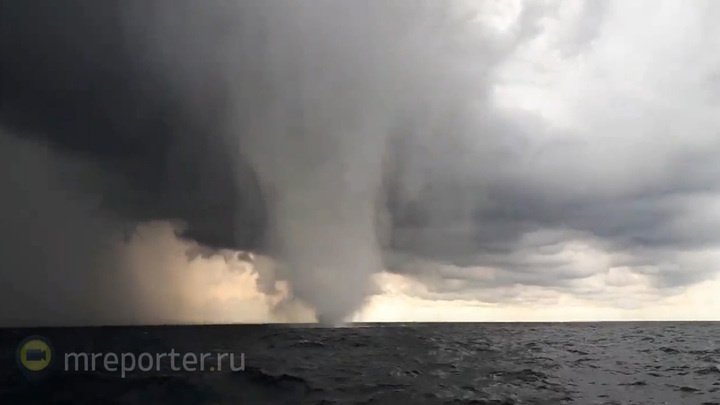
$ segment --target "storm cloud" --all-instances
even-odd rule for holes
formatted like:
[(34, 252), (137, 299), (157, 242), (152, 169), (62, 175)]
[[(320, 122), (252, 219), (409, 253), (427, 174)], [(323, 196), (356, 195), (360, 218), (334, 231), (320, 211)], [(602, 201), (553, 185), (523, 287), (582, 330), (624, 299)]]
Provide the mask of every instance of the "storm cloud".
[[(137, 292), (137, 281), (122, 267), (128, 251), (100, 248), (132, 239), (138, 224), (177, 221), (176, 244), (206, 248), (210, 257), (228, 249), (266, 254), (277, 259), (277, 271), (252, 281), (274, 297), (276, 280), (287, 280), (292, 295), (332, 322), (351, 316), (374, 290), (372, 275), (383, 270), (413, 279), (424, 286), (413, 293), (434, 300), (466, 299), (499, 304), (531, 299), (518, 286), (565, 293), (593, 301), (616, 301), (625, 287), (640, 285), (647, 294), (617, 306), (653, 305), (651, 300), (718, 276), (720, 215), (719, 112), (720, 33), (713, 23), (720, 11), (713, 2), (633, 2), (560, 2), (444, 3), (413, 1), (380, 2), (185, 2), (3, 2), (0, 17), (0, 109), (3, 149), (3, 226), (4, 288), (9, 301), (68, 308), (68, 323), (134, 322), (143, 309), (162, 306), (168, 309), (142, 321), (183, 321), (166, 315), (173, 305), (151, 300)], [(57, 297), (58, 303), (40, 301), (23, 286), (33, 281), (40, 296)], [(53, 285), (71, 285), (80, 292), (50, 293)], [(111, 317), (122, 295), (128, 314)], [(284, 305), (274, 298), (264, 311)], [(96, 313), (80, 310), (91, 300)], [(4, 324), (19, 320), (3, 313)]]

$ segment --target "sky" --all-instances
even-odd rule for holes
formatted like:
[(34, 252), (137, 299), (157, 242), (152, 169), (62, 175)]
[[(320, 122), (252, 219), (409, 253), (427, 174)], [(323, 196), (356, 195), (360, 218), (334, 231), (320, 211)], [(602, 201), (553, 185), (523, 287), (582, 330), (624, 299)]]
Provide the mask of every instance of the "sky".
[(1, 258), (0, 325), (171, 323), (399, 321), (511, 321), (720, 320), (720, 164), (720, 33), (716, 23), (720, 8), (714, 1), (623, 1), (352, 2), (154, 2), (4, 2), (0, 23), (0, 180)]

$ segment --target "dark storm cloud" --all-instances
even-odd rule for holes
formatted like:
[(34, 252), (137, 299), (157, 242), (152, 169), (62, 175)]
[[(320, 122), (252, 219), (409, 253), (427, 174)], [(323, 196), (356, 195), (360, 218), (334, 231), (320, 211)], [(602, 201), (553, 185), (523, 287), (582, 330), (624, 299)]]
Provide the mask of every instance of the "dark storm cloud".
[[(281, 2), (200, 3), (196, 2), (3, 1), (0, 21), (0, 125), (17, 139), (48, 142), (54, 154), (89, 163), (80, 173), (68, 175), (63, 188), (98, 198), (103, 218), (113, 217), (112, 229), (146, 220), (169, 219), (187, 222), (185, 236), (208, 246), (241, 249), (278, 249), (304, 267), (342, 266), (358, 257), (340, 254), (354, 246), (363, 254), (358, 266), (372, 266), (376, 242), (369, 234), (376, 231), (390, 270), (419, 276), (438, 294), (465, 296), (515, 284), (574, 289), (574, 282), (622, 265), (645, 271), (663, 288), (686, 285), (715, 275), (712, 263), (693, 254), (718, 247), (718, 144), (711, 116), (702, 105), (716, 90), (708, 89), (715, 60), (683, 76), (677, 72), (708, 50), (676, 54), (645, 46), (644, 60), (622, 60), (629, 72), (615, 75), (614, 66), (621, 63), (602, 41), (615, 45), (613, 32), (622, 32), (624, 13), (618, 5), (584, 1), (566, 25), (560, 6), (524, 6), (507, 31), (493, 29), (483, 17), (488, 10), (456, 14), (432, 3), (399, 2), (346, 8), (328, 3), (304, 6)], [(598, 67), (573, 84), (583, 96), (567, 102), (574, 122), (563, 127), (538, 114), (500, 107), (495, 98), (501, 86), (524, 84), (537, 75), (559, 81), (567, 74), (527, 62), (538, 43), (557, 48), (563, 63)], [(318, 271), (322, 280), (358, 277), (353, 295), (329, 281), (325, 289), (341, 296), (313, 303), (327, 307), (360, 305), (368, 271)], [(303, 297), (315, 297), (318, 280), (312, 277), (293, 280)], [(677, 63), (672, 73), (642, 71), (663, 61)], [(581, 262), (567, 248), (579, 240), (590, 259)], [(668, 37), (671, 49), (681, 50), (693, 37)], [(336, 251), (335, 261), (322, 262), (318, 243)], [(9, 239), (21, 222), (4, 227), (3, 239)], [(626, 73), (639, 83), (640, 91), (621, 79)], [(514, 62), (522, 66), (503, 77), (501, 72)], [(342, 181), (360, 186), (359, 198), (346, 197), (356, 191)], [(679, 77), (700, 77), (702, 88)], [(32, 233), (42, 233), (48, 223), (40, 220)], [(690, 13), (704, 31), (708, 20)], [(3, 210), (9, 218), (18, 209), (16, 205)], [(627, 38), (643, 37), (628, 27)], [(494, 277), (477, 268), (495, 268)], [(44, 188), (45, 179), (28, 188)]]
[[(101, 194), (109, 209), (133, 220), (162, 218), (181, 219), (189, 222), (189, 235), (211, 245), (258, 247), (263, 219), (262, 204), (252, 172), (247, 168), (242, 174), (242, 195), (238, 194), (233, 172), (239, 163), (218, 140), (218, 104), (224, 99), (219, 85), (191, 100), (180, 98), (164, 73), (152, 69), (136, 36), (149, 28), (150, 18), (142, 14), (133, 14), (132, 10), (152, 11), (152, 7), (141, 7), (145, 2), (116, 2), (68, 1), (35, 3), (4, 1), (2, 5), (0, 58), (1, 120), (5, 128), (22, 137), (46, 140), (57, 148), (85, 154), (122, 179), (126, 187), (118, 189), (115, 183), (99, 184), (93, 192)], [(239, 213), (250, 232), (234, 235), (233, 221), (238, 206), (246, 209)], [(209, 61), (207, 75), (215, 74)], [(191, 107), (194, 114), (185, 113)]]

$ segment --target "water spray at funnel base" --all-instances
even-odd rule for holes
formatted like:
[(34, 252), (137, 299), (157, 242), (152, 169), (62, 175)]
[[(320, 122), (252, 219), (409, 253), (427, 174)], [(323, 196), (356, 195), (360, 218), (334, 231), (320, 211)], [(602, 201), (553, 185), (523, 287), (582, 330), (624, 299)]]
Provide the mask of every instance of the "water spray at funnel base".
[[(382, 268), (376, 235), (375, 222), (377, 194), (381, 180), (381, 163), (382, 150), (380, 142), (371, 142), (372, 148), (356, 145), (352, 138), (344, 138), (342, 151), (323, 159), (312, 152), (305, 155), (289, 155), (282, 167), (268, 167), (276, 159), (266, 159), (256, 162), (265, 187), (271, 197), (270, 244), (286, 265), (284, 277), (290, 281), (294, 296), (314, 308), (319, 322), (326, 324), (339, 324), (361, 307), (370, 290), (371, 276)], [(321, 142), (323, 137), (316, 137), (314, 141)]]

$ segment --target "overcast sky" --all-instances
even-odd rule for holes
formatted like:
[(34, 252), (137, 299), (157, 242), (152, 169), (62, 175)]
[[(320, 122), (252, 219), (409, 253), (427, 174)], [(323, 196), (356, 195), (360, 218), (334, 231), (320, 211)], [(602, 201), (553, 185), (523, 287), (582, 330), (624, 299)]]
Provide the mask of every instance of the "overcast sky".
[(0, 104), (2, 213), (3, 299), (31, 308), (24, 316), (0, 309), (3, 324), (280, 321), (336, 320), (510, 320), (720, 319), (720, 259), (720, 27), (720, 4), (713, 1), (626, 1), (508, 2), (390, 2), (379, 4), (319, 2), (303, 6), (286, 3), (129, 2), (116, 5), (3, 2), (0, 20)]
[[(717, 319), (720, 302), (716, 297), (720, 264), (717, 229), (720, 221), (718, 104), (719, 38), (713, 19), (720, 11), (714, 2), (574, 2), (547, 6), (529, 39), (515, 48), (494, 70), (490, 96), (492, 106), (479, 125), (494, 135), (468, 135), (468, 146), (484, 151), (492, 144), (492, 153), (470, 161), (468, 168), (482, 185), (481, 203), (474, 217), (479, 230), (471, 250), (447, 253), (447, 262), (419, 257), (400, 265), (396, 272), (413, 278), (391, 279), (400, 285), (401, 297), (377, 299), (366, 315), (384, 317), (382, 307), (401, 306), (388, 317), (472, 319)], [(447, 243), (449, 252), (460, 243), (461, 223), (425, 243), (435, 246)], [(437, 307), (432, 301), (452, 299)], [(511, 22), (506, 30), (519, 29)]]

